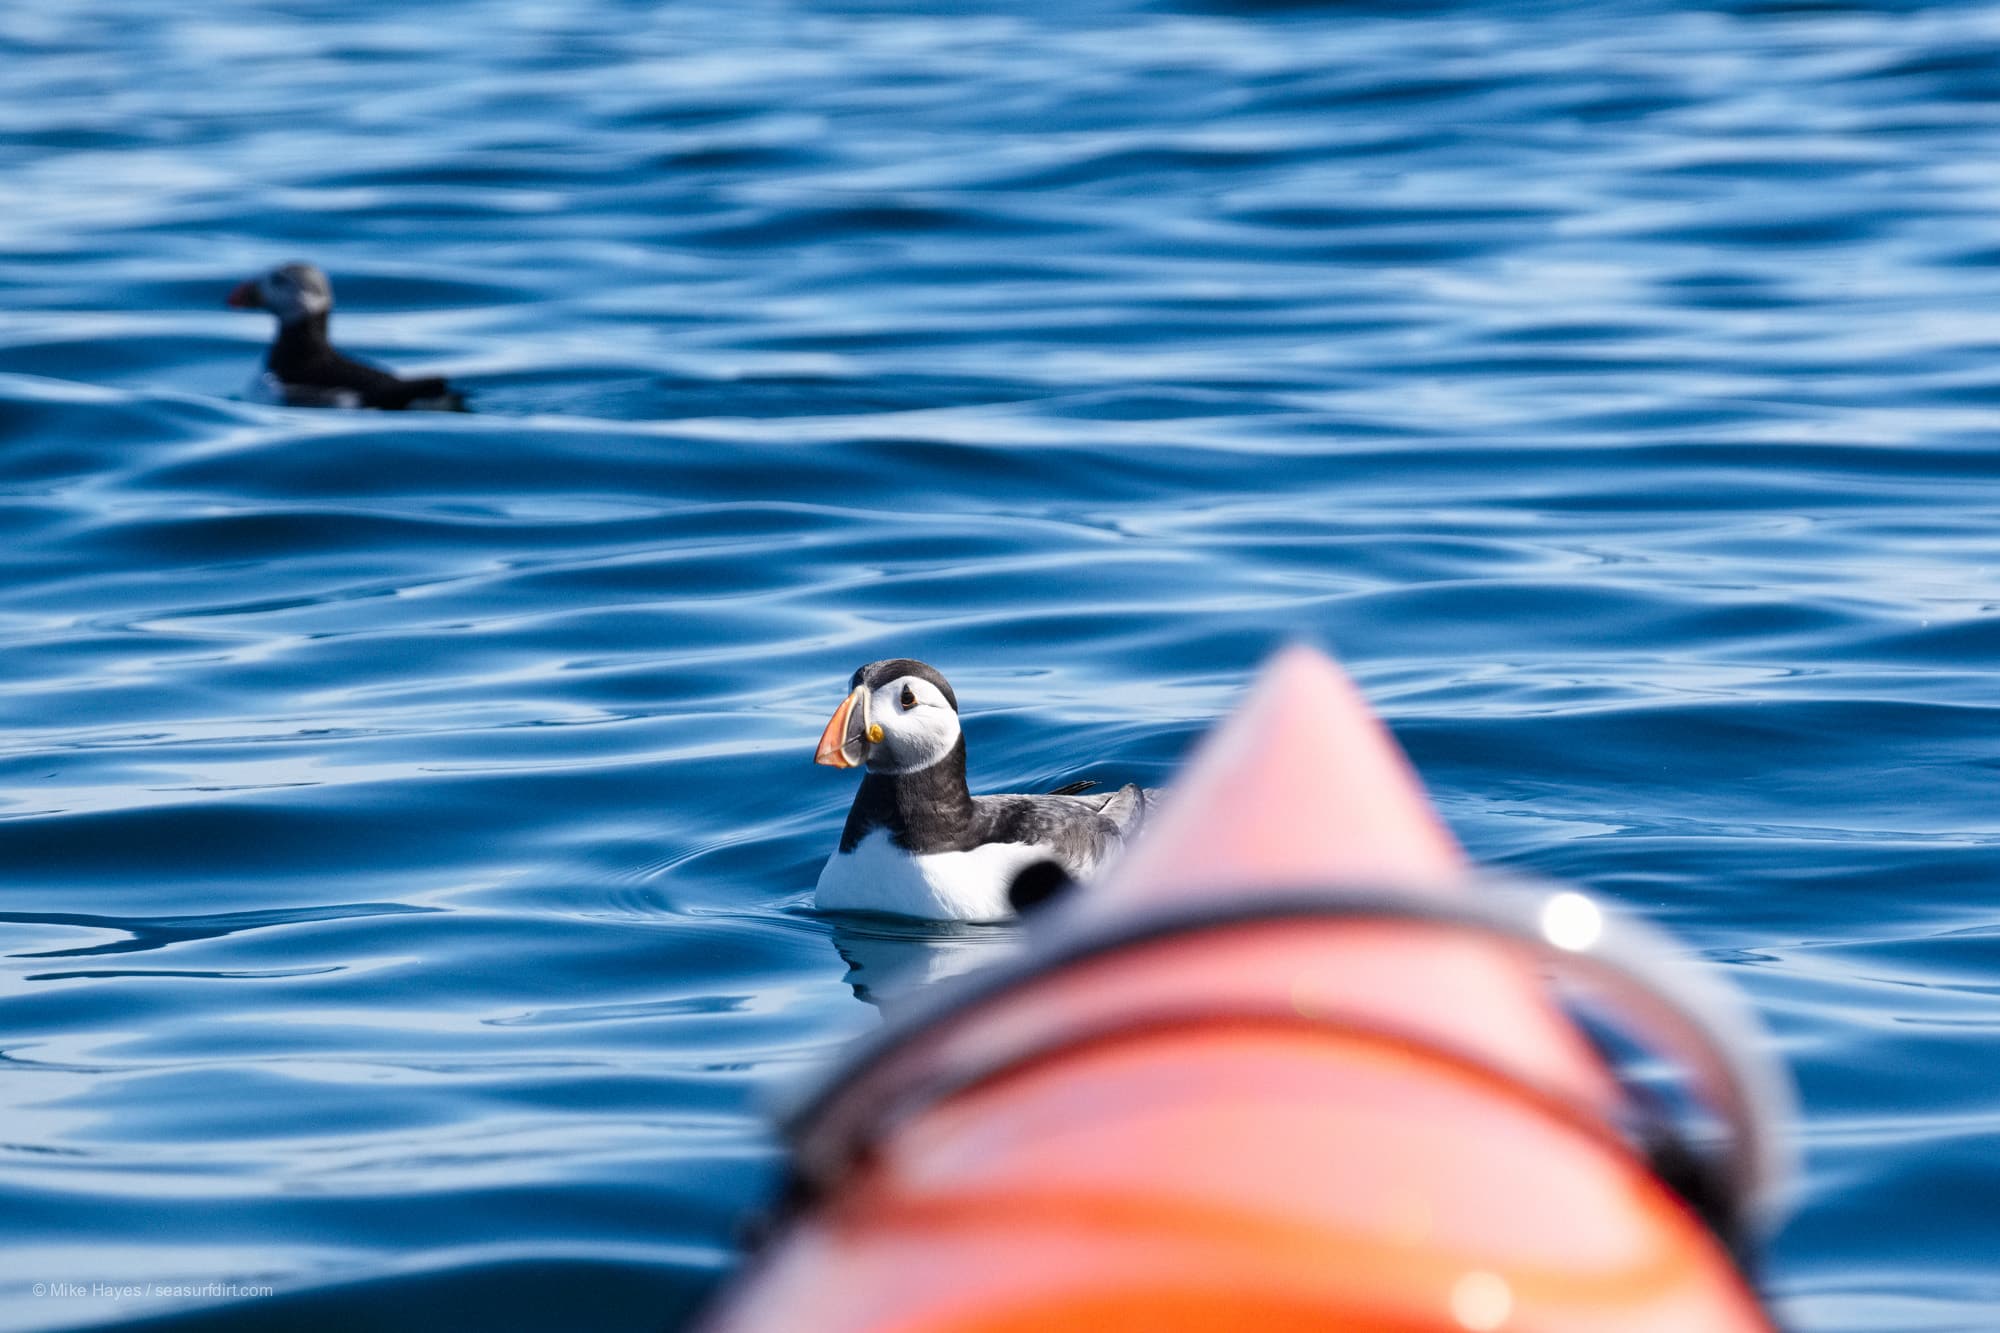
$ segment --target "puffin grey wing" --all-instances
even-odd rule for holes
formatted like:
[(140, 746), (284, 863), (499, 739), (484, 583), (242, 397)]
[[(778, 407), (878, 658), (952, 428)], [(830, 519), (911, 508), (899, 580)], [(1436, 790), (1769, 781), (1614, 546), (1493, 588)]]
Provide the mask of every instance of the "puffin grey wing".
[(1116, 835), (1121, 841), (1130, 837), (1140, 828), (1157, 798), (1158, 791), (1143, 789), (1135, 784), (1128, 784), (1106, 798), (1099, 812), (1100, 816), (1111, 823)]
[(1115, 793), (1110, 798), (1043, 795), (1003, 795), (973, 798), (973, 841), (978, 844), (996, 842), (1029, 844), (1043, 850), (1073, 877), (1085, 877), (1119, 838), (1119, 829), (1102, 814), (1103, 804), (1118, 797)]

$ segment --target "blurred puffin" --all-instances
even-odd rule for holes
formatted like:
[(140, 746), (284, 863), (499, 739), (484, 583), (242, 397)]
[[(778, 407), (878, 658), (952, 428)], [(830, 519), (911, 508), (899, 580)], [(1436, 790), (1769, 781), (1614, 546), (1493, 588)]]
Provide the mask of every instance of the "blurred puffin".
[(987, 921), (1004, 919), (1068, 880), (1082, 880), (1103, 865), (1138, 828), (1155, 795), (1131, 784), (1109, 794), (1079, 795), (1095, 783), (1079, 782), (1046, 794), (970, 796), (966, 775), (966, 755), (954, 691), (939, 672), (919, 660), (889, 659), (861, 666), (819, 740), (814, 761), (837, 768), (867, 767), (838, 846), (818, 877), (815, 905), (827, 911), (861, 911), (938, 920)]
[(237, 286), (226, 300), (231, 307), (269, 310), (278, 320), (278, 333), (266, 359), (266, 368), (248, 392), (256, 400), (290, 406), (350, 408), (464, 410), (463, 398), (441, 378), (407, 380), (337, 352), (329, 342), (328, 325), (333, 302), (331, 286), (323, 271), (308, 263), (291, 261)]

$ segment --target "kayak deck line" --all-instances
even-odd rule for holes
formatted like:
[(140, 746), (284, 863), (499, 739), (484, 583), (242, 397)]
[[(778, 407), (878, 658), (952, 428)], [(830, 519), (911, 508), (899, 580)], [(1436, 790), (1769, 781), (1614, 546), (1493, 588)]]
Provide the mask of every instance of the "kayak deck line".
[[(1780, 1206), (1794, 1166), (1783, 1133), (1794, 1114), (1788, 1086), (1746, 1040), (1755, 1024), (1732, 994), (1674, 960), (1664, 935), (1606, 916), (1575, 892), (1515, 876), (1488, 876), (1472, 891), (1415, 897), (1404, 891), (1290, 889), (1178, 904), (1122, 922), (1048, 922), (1032, 949), (906, 1002), (881, 1030), (858, 1043), (830, 1078), (812, 1088), (782, 1117), (801, 1185), (824, 1190), (884, 1132), (884, 1123), (1061, 1050), (1148, 1030), (1217, 1020), (1316, 1024), (1429, 1050), (1562, 1105), (1600, 1125), (1628, 1125), (1635, 1149), (1686, 1153), (1712, 1224), (1729, 1240), (1764, 1226)], [(1330, 952), (1362, 951), (1427, 935), (1430, 947), (1500, 944), (1547, 984), (1609, 991), (1642, 1022), (1629, 1038), (1659, 1050), (1695, 1076), (1699, 1093), (1727, 1128), (1725, 1148), (1713, 1152), (1669, 1141), (1676, 1133), (1616, 1078), (1584, 1100), (1531, 1067), (1508, 1064), (1509, 1049), (1459, 1051), (1427, 1027), (1351, 1007), (1323, 965)], [(1574, 926), (1579, 903), (1595, 914), (1587, 940)], [(1237, 954), (1256, 960), (1257, 971), (1226, 965)]]

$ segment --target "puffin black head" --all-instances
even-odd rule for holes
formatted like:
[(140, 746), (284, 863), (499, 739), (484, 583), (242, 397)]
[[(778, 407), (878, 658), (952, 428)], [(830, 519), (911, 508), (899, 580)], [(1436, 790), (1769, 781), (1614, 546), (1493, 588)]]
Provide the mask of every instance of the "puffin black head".
[(239, 284), (227, 298), (227, 305), (238, 308), (270, 310), (283, 325), (330, 313), (333, 298), (330, 283), (323, 272), (311, 264), (294, 261), (279, 266), (258, 277)]
[(961, 736), (955, 693), (941, 674), (927, 664), (911, 659), (889, 659), (864, 665), (851, 676), (849, 692), (822, 733), (814, 761), (842, 769), (865, 764), (874, 772), (891, 774), (911, 772), (931, 766), (951, 753)]
[(929, 665), (916, 659), (884, 659), (856, 669), (850, 680), (850, 688), (866, 685), (872, 690), (905, 677), (927, 681), (939, 692), (955, 713), (958, 707), (954, 691), (941, 673)]

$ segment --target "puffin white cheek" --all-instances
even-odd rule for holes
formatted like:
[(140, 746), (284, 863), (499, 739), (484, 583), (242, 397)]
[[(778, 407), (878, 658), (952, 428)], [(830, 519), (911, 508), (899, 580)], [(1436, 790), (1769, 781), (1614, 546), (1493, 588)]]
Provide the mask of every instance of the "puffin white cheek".
[(947, 708), (921, 707), (897, 715), (890, 724), (883, 749), (893, 771), (906, 772), (925, 768), (944, 758), (951, 750), (959, 735), (957, 717)]

